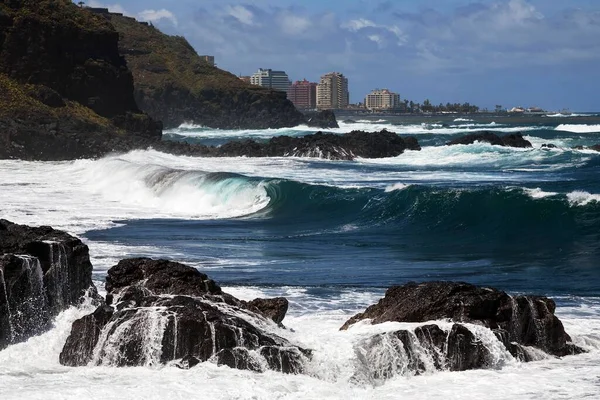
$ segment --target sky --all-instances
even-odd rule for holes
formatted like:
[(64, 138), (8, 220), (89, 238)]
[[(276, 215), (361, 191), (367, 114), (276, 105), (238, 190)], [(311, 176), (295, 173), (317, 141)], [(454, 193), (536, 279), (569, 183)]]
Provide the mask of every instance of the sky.
[(260, 67), (286, 71), (292, 81), (306, 79), (317, 82), (322, 74), (334, 71), (341, 72), (348, 78), (351, 102), (361, 102), (370, 91), (377, 88), (387, 88), (400, 94), (401, 98), (421, 102), (427, 98), (434, 104), (450, 102), (469, 102), (484, 108), (524, 106), (538, 106), (547, 110), (600, 111), (600, 0), (303, 0), (250, 0), (242, 1), (216, 0), (89, 0), (88, 5), (105, 7), (152, 23), (164, 32), (186, 37), (199, 54), (214, 55), (218, 66), (237, 75), (250, 75)]

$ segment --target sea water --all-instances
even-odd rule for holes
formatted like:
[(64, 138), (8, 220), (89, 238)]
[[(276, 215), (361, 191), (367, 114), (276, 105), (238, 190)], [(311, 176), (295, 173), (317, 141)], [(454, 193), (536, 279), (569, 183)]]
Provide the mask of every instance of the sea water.
[[(424, 149), (385, 159), (335, 161), (312, 158), (203, 158), (168, 155), (150, 149), (110, 155), (101, 159), (64, 162), (0, 161), (0, 217), (29, 225), (50, 225), (81, 237), (90, 248), (95, 282), (102, 292), (106, 271), (125, 256), (167, 257), (199, 268), (239, 299), (284, 296), (291, 301), (284, 329), (274, 328), (277, 334), (315, 352), (305, 375), (260, 374), (204, 363), (186, 372), (169, 365), (132, 368), (93, 367), (63, 368), (57, 360), (73, 320), (93, 310), (89, 304), (60, 313), (51, 331), (0, 352), (0, 398), (102, 398), (321, 399), (330, 398), (389, 399), (472, 398), (575, 399), (600, 397), (600, 153), (572, 148), (600, 143), (600, 122), (587, 117), (526, 119), (506, 118), (366, 118), (342, 124), (335, 134), (357, 129), (373, 131), (383, 129), (416, 136)], [(385, 381), (366, 379), (359, 346), (372, 334), (414, 328), (406, 324), (358, 325), (347, 331), (338, 331), (346, 319), (378, 300), (390, 285), (423, 280), (459, 280), (518, 293), (549, 295), (558, 302), (557, 313), (575, 342), (590, 353), (559, 359), (544, 356), (532, 363), (520, 364), (489, 342), (498, 361), (493, 369), (463, 372), (428, 372), (418, 376), (406, 372)], [(307, 127), (273, 130), (218, 130), (186, 125), (165, 133), (170, 139), (215, 145), (243, 137), (262, 141), (278, 135), (300, 136), (315, 131)], [(484, 129), (498, 134), (520, 132), (534, 145), (531, 149), (506, 148), (482, 144), (444, 146), (454, 137)]]

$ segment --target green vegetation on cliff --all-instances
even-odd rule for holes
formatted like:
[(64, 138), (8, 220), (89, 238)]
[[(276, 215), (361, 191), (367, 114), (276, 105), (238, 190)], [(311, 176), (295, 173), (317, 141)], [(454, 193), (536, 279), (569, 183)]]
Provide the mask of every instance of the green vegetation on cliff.
[(298, 125), (304, 121), (304, 117), (286, 98), (285, 93), (249, 85), (230, 73), (208, 64), (200, 58), (191, 45), (182, 37), (166, 35), (150, 25), (138, 22), (134, 19), (113, 14), (106, 15), (120, 35), (119, 47), (134, 75), (135, 95), (138, 106), (154, 118), (162, 120), (167, 127), (175, 127), (184, 122), (191, 122), (217, 128), (274, 128)]
[(163, 127), (138, 110), (133, 94), (133, 77), (118, 49), (119, 35), (106, 19), (83, 10), (68, 0), (0, 0), (0, 102), (0, 158), (57, 159), (68, 159), (101, 155), (114, 150), (125, 150), (139, 144), (160, 139)]

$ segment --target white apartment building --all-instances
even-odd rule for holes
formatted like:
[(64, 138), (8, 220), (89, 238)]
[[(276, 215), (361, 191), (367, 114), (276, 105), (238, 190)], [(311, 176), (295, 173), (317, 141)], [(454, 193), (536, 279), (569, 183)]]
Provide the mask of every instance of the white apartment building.
[(336, 72), (332, 72), (321, 76), (320, 82), (317, 86), (317, 109), (323, 110), (326, 109), (343, 109), (348, 107), (349, 103), (348, 79), (343, 74)]
[(254, 85), (270, 88), (275, 90), (287, 92), (291, 84), (288, 75), (283, 71), (277, 71), (270, 69), (265, 69), (261, 68), (250, 77), (250, 83)]
[(400, 95), (392, 92), (387, 89), (376, 89), (366, 96), (365, 101), (365, 107), (369, 110), (377, 111), (382, 110), (390, 110), (398, 108), (400, 104)]

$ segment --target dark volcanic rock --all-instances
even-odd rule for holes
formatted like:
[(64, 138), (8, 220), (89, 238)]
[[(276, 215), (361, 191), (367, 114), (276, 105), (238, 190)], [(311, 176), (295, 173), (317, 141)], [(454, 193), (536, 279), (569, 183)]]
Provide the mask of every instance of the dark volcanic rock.
[(155, 294), (166, 294), (196, 296), (201, 296), (205, 294), (222, 294), (221, 288), (212, 280), (194, 268), (178, 263), (165, 260), (155, 260), (147, 258), (123, 259), (115, 266), (110, 269), (106, 279), (106, 289), (109, 294), (117, 293), (127, 287), (139, 285)]
[(549, 149), (553, 148), (557, 148), (557, 146), (553, 144), (547, 144), (545, 143), (541, 145), (541, 148), (545, 148)]
[(532, 144), (528, 141), (524, 139), (521, 133), (516, 133), (514, 134), (509, 134), (502, 137), (501, 138), (504, 145), (505, 146), (509, 147), (524, 148), (531, 148)]
[(493, 366), (494, 359), (488, 348), (466, 327), (460, 324), (453, 324), (447, 332), (437, 325), (433, 324), (417, 327), (414, 332), (402, 330), (379, 334), (366, 339), (357, 346), (358, 358), (363, 364), (355, 379), (380, 380), (385, 380), (397, 375), (417, 375), (435, 370), (461, 371), (484, 368)]
[(256, 308), (261, 314), (279, 324), (283, 321), (287, 312), (289, 303), (287, 299), (282, 297), (277, 297), (279, 298), (265, 299), (259, 298), (255, 299), (248, 303), (248, 306)]
[(178, 365), (183, 368), (192, 366), (186, 360), (211, 361), (237, 368), (262, 371), (265, 364), (270, 369), (290, 373), (299, 373), (303, 371), (303, 362), (310, 356), (309, 352), (291, 344), (281, 337), (264, 331), (253, 323), (258, 321), (260, 325), (274, 324), (260, 314), (254, 312), (257, 308), (222, 292), (218, 285), (194, 268), (170, 261), (140, 258), (124, 260), (109, 270), (107, 280), (108, 301), (114, 306), (114, 311), (108, 320), (109, 313), (103, 308), (75, 322), (70, 336), (61, 355), (61, 364), (70, 366), (93, 365), (132, 366), (162, 364), (181, 359)]
[(218, 155), (225, 156), (272, 157), (283, 156), (317, 157), (340, 160), (351, 160), (357, 157), (372, 158), (394, 157), (400, 155), (406, 150), (421, 150), (416, 137), (401, 137), (392, 132), (383, 130), (379, 132), (371, 132), (355, 131), (342, 135), (318, 132), (314, 134), (301, 137), (278, 136), (271, 139), (266, 143), (259, 143), (252, 140), (229, 142), (218, 148)]
[(72, 305), (78, 304), (83, 295), (90, 289), (95, 293), (91, 278), (92, 266), (89, 259), (88, 247), (76, 238), (47, 226), (31, 227), (14, 224), (5, 220), (0, 221), (0, 349), (12, 343), (23, 341), (46, 330), (49, 324), (50, 318)]
[(511, 147), (528, 148), (532, 147), (531, 143), (523, 138), (521, 133), (509, 134), (501, 137), (494, 133), (485, 131), (466, 135), (455, 139), (447, 143), (447, 145), (456, 145), (461, 144), (465, 145), (472, 144), (476, 142), (486, 142), (494, 145)]
[(450, 319), (457, 322), (469, 322), (483, 325), (489, 328), (500, 337), (504, 337), (504, 344), (513, 342), (522, 346), (533, 346), (555, 356), (563, 356), (583, 352), (580, 348), (572, 344), (559, 319), (554, 315), (555, 305), (551, 299), (539, 296), (520, 296), (512, 297), (501, 291), (490, 288), (477, 287), (466, 283), (444, 282), (428, 282), (420, 284), (412, 283), (390, 288), (383, 299), (377, 304), (371, 306), (363, 313), (358, 314), (346, 322), (341, 329), (346, 329), (354, 323), (364, 319), (371, 319), (374, 324), (390, 321), (405, 322), (423, 322), (441, 319)]
[(134, 97), (133, 77), (118, 49), (119, 35), (107, 21), (66, 0), (23, 0), (4, 2), (1, 8), (0, 35), (0, 158), (15, 158), (45, 160), (58, 160), (101, 156), (113, 151), (124, 151), (147, 146), (162, 136), (162, 123), (153, 120), (138, 109)]
[(94, 349), (102, 330), (110, 320), (113, 314), (113, 308), (102, 304), (93, 313), (77, 320), (73, 323), (71, 335), (69, 336), (59, 357), (60, 363), (64, 365), (85, 365), (91, 361)]
[(310, 127), (315, 127), (323, 129), (339, 128), (334, 112), (330, 110), (324, 110), (317, 113), (306, 113), (307, 120), (306, 124)]

